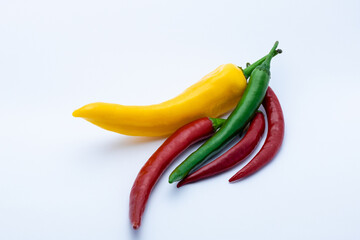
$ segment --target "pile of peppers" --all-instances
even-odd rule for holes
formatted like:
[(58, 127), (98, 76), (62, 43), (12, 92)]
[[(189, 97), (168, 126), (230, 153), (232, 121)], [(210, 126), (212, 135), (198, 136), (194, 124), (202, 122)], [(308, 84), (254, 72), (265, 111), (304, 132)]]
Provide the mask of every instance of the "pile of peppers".
[[(266, 138), (262, 147), (252, 159), (228, 181), (233, 182), (247, 177), (256, 172), (274, 158), (281, 146), (284, 136), (284, 118), (280, 103), (274, 91), (269, 87), (270, 73), (270, 63), (273, 57), (282, 52), (278, 47), (277, 41), (267, 55), (243, 70), (232, 64), (223, 65), (205, 77), (200, 81), (175, 98), (160, 104), (147, 106), (125, 106), (116, 104), (98, 103), (87, 105), (75, 111), (73, 115), (77, 117), (81, 117), (105, 129), (129, 135), (159, 136), (173, 132), (147, 161), (138, 174), (132, 187), (130, 195), (130, 219), (133, 229), (139, 229), (141, 220), (150, 193), (158, 180), (174, 159), (190, 146), (197, 142), (207, 139), (202, 145), (173, 170), (169, 177), (169, 183), (178, 182), (177, 187), (213, 176), (229, 170), (249, 156), (259, 143), (265, 131), (266, 119), (268, 126)], [(216, 159), (212, 159), (214, 155), (224, 149), (237, 135), (243, 135), (240, 141)], [(158, 116), (154, 114), (161, 114), (162, 118), (167, 115), (171, 118), (168, 122), (158, 122), (135, 121), (136, 118), (155, 120)], [(227, 119), (217, 118), (231, 109), (233, 110)], [(260, 104), (265, 108), (266, 116), (259, 110)], [(180, 114), (175, 114), (179, 108), (185, 110)], [(209, 100), (215, 100), (210, 105)], [(176, 127), (177, 131), (171, 131)]]

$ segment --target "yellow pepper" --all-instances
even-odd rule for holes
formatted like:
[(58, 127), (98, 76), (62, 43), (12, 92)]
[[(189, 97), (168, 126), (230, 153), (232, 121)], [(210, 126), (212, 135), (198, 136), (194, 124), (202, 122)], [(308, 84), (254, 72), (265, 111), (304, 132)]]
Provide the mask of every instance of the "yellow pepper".
[(202, 78), (200, 81), (188, 88), (182, 93), (174, 98), (159, 104), (144, 106), (126, 106), (118, 104), (105, 103), (99, 102), (86, 105), (72, 112), (74, 117), (80, 117), (104, 129), (122, 134), (134, 136), (165, 136), (169, 135), (185, 124), (202, 117), (209, 117), (216, 118), (228, 112), (234, 108), (243, 94), (247, 84), (246, 79), (251, 73), (251, 71), (265, 59), (265, 57), (243, 70), (233, 64), (225, 64), (220, 66), (210, 73)]

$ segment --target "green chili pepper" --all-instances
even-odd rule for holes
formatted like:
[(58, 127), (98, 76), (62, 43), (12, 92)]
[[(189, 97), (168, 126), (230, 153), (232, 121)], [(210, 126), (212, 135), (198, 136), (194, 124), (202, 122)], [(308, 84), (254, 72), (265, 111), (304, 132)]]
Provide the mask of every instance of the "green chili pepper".
[(257, 66), (251, 74), (249, 82), (242, 97), (234, 111), (230, 115), (224, 124), (217, 133), (202, 145), (199, 149), (194, 152), (178, 166), (176, 168), (169, 177), (169, 183), (182, 180), (194, 168), (205, 161), (218, 152), (240, 132), (243, 127), (249, 122), (261, 104), (266, 93), (270, 78), (270, 64), (271, 60), (277, 53), (276, 49), (278, 45), (278, 42), (276, 42), (265, 60), (261, 65)]

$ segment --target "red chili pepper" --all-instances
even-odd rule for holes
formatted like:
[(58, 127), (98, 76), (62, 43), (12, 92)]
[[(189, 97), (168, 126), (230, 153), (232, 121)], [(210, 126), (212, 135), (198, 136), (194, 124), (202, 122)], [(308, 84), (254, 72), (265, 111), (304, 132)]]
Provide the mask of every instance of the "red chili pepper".
[(217, 119), (205, 117), (194, 121), (182, 127), (169, 137), (147, 161), (138, 174), (131, 190), (130, 197), (130, 210), (129, 214), (131, 223), (134, 229), (140, 228), (141, 218), (145, 208), (147, 201), (152, 189), (164, 171), (176, 157), (191, 145), (199, 141), (209, 137), (222, 125), (225, 120), (223, 119)]
[(254, 173), (267, 164), (271, 160), (272, 160), (281, 147), (284, 136), (284, 129), (285, 127), (283, 114), (280, 103), (277, 97), (273, 91), (269, 86), (262, 104), (264, 107), (267, 114), (268, 124), (268, 133), (264, 144), (260, 150), (252, 160), (238, 172), (234, 176), (229, 179), (229, 182), (232, 182), (248, 176)]
[(265, 128), (265, 120), (264, 115), (259, 111), (254, 117), (245, 135), (239, 142), (218, 158), (191, 174), (177, 184), (177, 187), (180, 187), (186, 184), (190, 183), (219, 174), (231, 168), (244, 159), (253, 151), (259, 142), (264, 132)]

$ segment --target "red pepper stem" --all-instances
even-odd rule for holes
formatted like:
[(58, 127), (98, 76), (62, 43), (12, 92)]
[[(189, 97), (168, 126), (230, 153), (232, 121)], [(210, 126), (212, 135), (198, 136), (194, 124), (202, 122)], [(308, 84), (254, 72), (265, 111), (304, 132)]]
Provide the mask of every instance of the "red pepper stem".
[(212, 123), (214, 131), (221, 127), (226, 120), (225, 119), (217, 118), (210, 118), (209, 116), (209, 119)]

